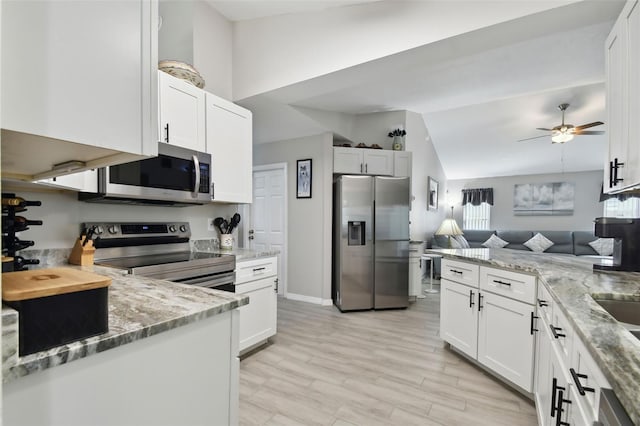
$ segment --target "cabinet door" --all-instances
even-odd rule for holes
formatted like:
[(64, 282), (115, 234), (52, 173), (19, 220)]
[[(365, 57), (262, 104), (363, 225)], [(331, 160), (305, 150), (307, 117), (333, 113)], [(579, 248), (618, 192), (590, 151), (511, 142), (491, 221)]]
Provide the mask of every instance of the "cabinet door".
[(206, 148), (205, 135), (205, 92), (189, 83), (158, 70), (159, 80), (159, 98), (160, 108), (159, 131), (160, 141), (201, 152), (205, 152)]
[(393, 151), (386, 150), (364, 149), (363, 159), (364, 165), (364, 173), (371, 175), (386, 175), (391, 176), (393, 175), (394, 159)]
[(412, 177), (412, 153), (407, 151), (396, 151), (393, 153), (394, 157), (394, 171), (393, 175), (396, 177)]
[(604, 191), (620, 189), (624, 182), (615, 183), (613, 180), (617, 173), (618, 178), (625, 179), (626, 167), (613, 168), (611, 164), (615, 161), (625, 163), (628, 140), (627, 104), (628, 100), (627, 63), (627, 38), (625, 21), (619, 19), (614, 26), (605, 43), (606, 90), (607, 108), (608, 161), (604, 169)]
[(475, 359), (477, 355), (478, 329), (478, 320), (477, 307), (478, 291), (467, 286), (463, 285), (444, 279), (441, 280), (441, 326), (440, 334), (441, 338), (460, 350)]
[(334, 147), (334, 173), (347, 174), (360, 174), (364, 172), (363, 155), (363, 149), (356, 148)]
[(629, 128), (628, 133), (627, 156), (625, 165), (627, 182), (624, 182), (624, 186), (634, 186), (640, 184), (640, 120), (637, 119), (640, 117), (640, 1), (633, 1), (624, 8), (624, 17), (626, 22), (627, 34), (627, 38), (628, 88), (627, 98), (628, 104), (628, 124)]
[(540, 426), (547, 426), (551, 424), (551, 394), (552, 380), (550, 370), (550, 358), (552, 354), (552, 338), (546, 322), (542, 318), (538, 320), (538, 331), (536, 334), (537, 341), (536, 348), (536, 357), (535, 384), (534, 388), (536, 409)]
[(481, 292), (479, 303), (478, 348), (478, 361), (522, 388), (528, 392), (532, 392), (533, 364), (533, 348), (534, 338), (532, 327), (533, 306), (487, 292)]
[(248, 305), (240, 306), (240, 334), (239, 347), (241, 351), (255, 344), (265, 340), (276, 333), (277, 309), (277, 301), (276, 276), (266, 278), (235, 286), (237, 293), (249, 296), (250, 300)]
[(248, 110), (207, 92), (206, 96), (207, 144), (207, 150), (212, 156), (212, 173), (213, 201), (241, 203), (252, 203), (252, 113)]
[[(103, 165), (135, 160), (141, 155), (157, 155), (157, 29), (158, 1), (81, 1), (49, 0), (45, 1), (2, 1), (2, 117), (3, 173), (25, 174), (31, 176), (49, 171), (54, 164), (75, 160), (87, 162), (87, 169)], [(61, 175), (65, 172), (53, 172), (50, 176)]]

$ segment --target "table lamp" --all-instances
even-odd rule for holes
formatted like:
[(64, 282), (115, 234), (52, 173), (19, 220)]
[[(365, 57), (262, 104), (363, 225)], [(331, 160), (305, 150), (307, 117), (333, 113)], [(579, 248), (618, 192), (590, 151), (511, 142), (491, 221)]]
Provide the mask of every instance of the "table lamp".
[(453, 217), (453, 205), (451, 208), (452, 212), (450, 218), (445, 218), (437, 230), (436, 229), (435, 235), (444, 235), (448, 237), (448, 248), (452, 248), (451, 241), (451, 236), (463, 235), (462, 231)]

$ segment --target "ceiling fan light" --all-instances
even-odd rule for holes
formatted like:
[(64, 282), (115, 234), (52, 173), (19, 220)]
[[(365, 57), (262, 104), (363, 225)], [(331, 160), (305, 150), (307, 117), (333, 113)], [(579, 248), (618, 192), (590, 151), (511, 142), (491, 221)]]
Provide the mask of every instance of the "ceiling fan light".
[(574, 134), (570, 132), (564, 132), (558, 131), (552, 133), (552, 143), (564, 143), (569, 141), (573, 139), (574, 138)]

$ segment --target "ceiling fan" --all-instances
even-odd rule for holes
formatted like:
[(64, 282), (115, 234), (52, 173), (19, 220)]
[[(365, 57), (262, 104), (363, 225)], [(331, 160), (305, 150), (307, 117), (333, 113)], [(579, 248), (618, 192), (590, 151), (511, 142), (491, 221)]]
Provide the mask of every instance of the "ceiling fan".
[[(568, 103), (563, 103), (558, 106), (558, 108), (562, 113), (562, 123), (552, 128), (536, 128), (539, 130), (551, 132), (551, 137), (552, 143), (564, 143), (573, 139), (575, 135), (599, 135), (604, 134), (604, 131), (584, 131), (586, 129), (604, 124), (603, 122), (598, 121), (577, 126), (570, 124), (565, 124), (565, 117), (564, 117), (566, 109), (570, 106)], [(548, 134), (519, 140), (520, 141), (525, 141), (549, 136)]]

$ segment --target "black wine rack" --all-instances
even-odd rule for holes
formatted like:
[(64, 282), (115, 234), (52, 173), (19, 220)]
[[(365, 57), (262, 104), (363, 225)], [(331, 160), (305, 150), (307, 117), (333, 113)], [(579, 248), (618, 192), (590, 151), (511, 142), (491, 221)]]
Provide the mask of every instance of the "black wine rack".
[[(38, 226), (44, 223), (40, 220), (30, 220), (21, 215), (26, 211), (28, 206), (41, 206), (41, 201), (29, 201), (25, 200), (13, 193), (2, 193), (2, 239), (3, 271), (20, 271), (28, 269), (28, 265), (40, 264), (39, 259), (29, 259), (16, 255), (17, 252), (34, 245), (34, 241), (22, 240), (16, 236), (17, 233), (27, 231), (30, 226)], [(14, 259), (5, 261), (5, 257)]]

